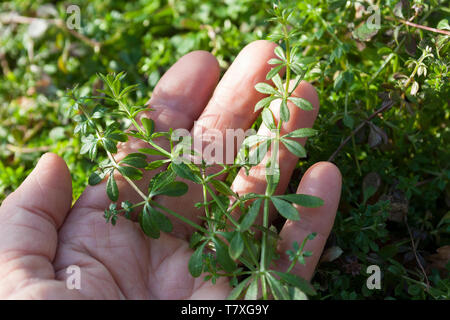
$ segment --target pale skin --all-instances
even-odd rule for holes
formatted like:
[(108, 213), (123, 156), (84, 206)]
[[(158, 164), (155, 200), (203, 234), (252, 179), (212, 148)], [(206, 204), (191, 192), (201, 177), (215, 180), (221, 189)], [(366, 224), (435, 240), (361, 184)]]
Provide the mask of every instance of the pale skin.
[[(105, 222), (103, 211), (109, 204), (105, 191), (105, 182), (93, 187), (88, 187), (72, 207), (72, 190), (70, 173), (64, 161), (57, 155), (49, 153), (42, 156), (36, 167), (17, 190), (8, 196), (0, 208), (0, 299), (225, 299), (231, 289), (224, 277), (214, 285), (203, 281), (203, 276), (193, 279), (188, 271), (187, 264), (192, 252), (188, 245), (188, 239), (193, 230), (174, 220), (174, 232), (170, 234), (161, 233), (161, 238), (156, 240), (145, 236), (136, 222), (119, 218), (116, 227)], [(256, 83), (264, 81), (270, 66), (266, 62), (273, 57), (275, 44), (265, 41), (256, 41), (245, 47), (220, 81), (220, 70), (216, 59), (209, 53), (202, 51), (191, 52), (180, 59), (161, 79), (154, 91), (150, 104), (155, 110), (147, 114), (156, 122), (156, 130), (165, 131), (171, 128), (183, 128), (194, 131), (194, 120), (199, 126), (221, 130), (228, 128), (248, 129), (257, 116), (253, 109), (257, 101), (264, 97), (253, 88)], [(287, 221), (281, 232), (281, 241), (278, 247), (281, 257), (274, 267), (284, 272), (289, 263), (285, 254), (294, 241), (301, 243), (308, 234), (315, 232), (319, 235), (308, 244), (306, 249), (314, 252), (305, 265), (294, 268), (293, 272), (307, 279), (311, 279), (334, 221), (341, 190), (341, 174), (335, 165), (325, 162), (319, 162), (309, 168), (301, 179), (297, 192), (318, 196), (324, 200), (324, 205), (315, 209), (298, 207), (301, 218), (300, 222)], [(290, 104), (291, 118), (282, 130), (291, 131), (297, 128), (312, 127), (319, 108), (317, 92), (309, 83), (301, 82), (294, 95), (310, 100), (314, 107), (314, 111), (303, 111)], [(198, 222), (199, 209), (194, 208), (194, 204), (202, 199), (202, 193), (198, 186), (189, 183), (189, 192), (180, 199), (161, 197), (157, 201), (177, 212)], [(231, 187), (240, 194), (251, 192), (264, 193), (265, 181), (262, 165), (252, 169), (250, 176), (240, 173)], [(276, 193), (284, 193), (298, 159), (282, 148), (280, 154), (281, 180)], [(81, 268), (81, 290), (70, 290), (66, 288), (67, 266), (76, 265)], [(118, 183), (122, 200), (140, 201), (138, 194), (125, 180), (119, 179)], [(118, 158), (141, 147), (141, 144), (132, 141), (120, 146)], [(152, 174), (147, 173), (138, 185), (143, 191)], [(277, 213), (273, 211), (270, 216), (274, 218)]]

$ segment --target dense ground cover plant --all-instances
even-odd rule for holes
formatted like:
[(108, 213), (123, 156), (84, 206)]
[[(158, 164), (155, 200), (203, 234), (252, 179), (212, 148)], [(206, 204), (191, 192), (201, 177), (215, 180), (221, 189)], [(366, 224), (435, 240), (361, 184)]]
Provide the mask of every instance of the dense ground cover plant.
[[(291, 186), (296, 185), (305, 167), (317, 161), (330, 159), (338, 165), (344, 177), (343, 194), (334, 229), (315, 277), (312, 282), (318, 294), (314, 298), (448, 298), (449, 191), (448, 146), (449, 91), (448, 80), (448, 1), (379, 1), (380, 25), (376, 30), (368, 30), (366, 23), (374, 13), (368, 3), (353, 1), (303, 1), (290, 3), (296, 7), (293, 18), (295, 28), (302, 31), (295, 43), (301, 47), (301, 56), (314, 56), (317, 62), (305, 78), (318, 88), (322, 109), (316, 124), (319, 133), (310, 139), (308, 156), (300, 160)], [(90, 1), (78, 1), (82, 11), (82, 29), (77, 31), (92, 41), (85, 41), (49, 22), (41, 35), (31, 34), (28, 20), (8, 21), (4, 15), (16, 11), (20, 17), (66, 18), (65, 3), (57, 1), (55, 6), (44, 6), (44, 1), (1, 2), (1, 31), (0, 134), (1, 140), (0, 189), (4, 196), (16, 188), (30, 170), (41, 153), (49, 149), (62, 155), (71, 168), (76, 199), (84, 187), (93, 165), (87, 156), (79, 156), (82, 143), (72, 133), (75, 126), (64, 113), (69, 107), (59, 101), (68, 88), (79, 82), (80, 96), (93, 95), (100, 84), (95, 73), (128, 72), (125, 87), (132, 83), (141, 84), (129, 97), (133, 105), (144, 105), (149, 92), (166, 68), (184, 53), (194, 49), (212, 50), (225, 69), (244, 44), (277, 31), (281, 26), (266, 22), (270, 1), (259, 1), (256, 7), (252, 1), (227, 1), (218, 4), (214, 1)], [(377, 263), (383, 271), (382, 290), (367, 290), (365, 267)]]

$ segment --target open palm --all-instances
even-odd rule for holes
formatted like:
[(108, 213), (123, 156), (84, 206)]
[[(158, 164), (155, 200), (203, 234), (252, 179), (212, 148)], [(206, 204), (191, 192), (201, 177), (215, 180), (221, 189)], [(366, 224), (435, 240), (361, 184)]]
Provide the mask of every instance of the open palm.
[[(162, 233), (160, 239), (151, 239), (144, 235), (137, 222), (119, 218), (115, 227), (104, 222), (103, 211), (110, 204), (105, 192), (105, 182), (93, 187), (88, 187), (71, 209), (71, 177), (64, 160), (53, 154), (46, 154), (41, 159), (35, 169), (19, 188), (6, 199), (0, 209), (0, 298), (23, 299), (66, 299), (79, 298), (114, 299), (224, 299), (232, 289), (223, 278), (214, 285), (210, 282), (204, 282), (202, 276), (194, 279), (188, 272), (187, 264), (192, 252), (187, 243), (192, 230), (178, 221), (173, 221), (174, 231), (170, 234)], [(170, 128), (184, 128), (196, 133), (199, 128), (212, 128), (222, 131), (226, 129), (248, 129), (257, 117), (253, 106), (264, 96), (253, 89), (256, 83), (264, 81), (270, 66), (267, 62), (273, 55), (275, 44), (265, 41), (256, 41), (244, 48), (219, 83), (220, 71), (216, 59), (208, 52), (198, 51), (183, 56), (163, 77), (154, 90), (150, 104), (154, 110), (148, 114), (155, 122), (157, 131), (166, 131)], [(289, 261), (284, 253), (295, 241), (299, 242), (312, 231), (319, 235), (306, 246), (314, 253), (305, 266), (297, 266), (293, 271), (307, 279), (311, 278), (333, 223), (340, 196), (341, 177), (338, 169), (330, 163), (323, 162), (313, 165), (304, 175), (296, 192), (314, 195), (324, 199), (324, 205), (318, 208), (299, 208), (301, 222), (286, 221), (278, 248), (281, 256), (275, 267), (284, 272)], [(290, 131), (302, 127), (311, 127), (317, 115), (319, 104), (316, 92), (310, 84), (302, 82), (293, 94), (311, 101), (314, 111), (306, 111), (290, 106), (291, 117), (281, 130)], [(197, 222), (202, 212), (193, 205), (203, 199), (198, 185), (188, 183), (190, 192), (180, 198), (168, 198), (161, 196), (157, 201), (169, 208)], [(265, 189), (264, 163), (251, 169), (250, 175), (239, 173), (232, 187), (239, 195), (250, 192), (263, 193)], [(284, 193), (297, 162), (297, 158), (282, 148), (280, 154), (281, 180), (276, 193)], [(67, 268), (74, 265), (81, 269), (81, 290), (71, 290), (66, 287)], [(124, 180), (118, 179), (121, 198), (125, 200), (138, 199), (136, 193)], [(143, 147), (141, 143), (132, 140), (121, 146), (118, 157)], [(153, 173), (147, 173), (138, 185), (144, 189)], [(277, 105), (272, 106), (276, 114)]]

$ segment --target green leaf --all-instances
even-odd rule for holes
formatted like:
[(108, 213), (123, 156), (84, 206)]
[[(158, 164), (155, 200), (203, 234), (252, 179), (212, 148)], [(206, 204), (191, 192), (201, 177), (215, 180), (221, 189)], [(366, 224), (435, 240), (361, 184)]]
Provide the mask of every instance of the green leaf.
[(254, 201), (251, 205), (248, 212), (244, 215), (244, 218), (243, 218), (239, 228), (240, 231), (243, 232), (249, 229), (253, 224), (257, 217), (258, 216), (263, 199), (259, 198)]
[(280, 106), (280, 117), (283, 122), (285, 122), (289, 121), (290, 115), (290, 113), (287, 105), (286, 100), (283, 99)]
[(268, 186), (267, 190), (266, 190), (268, 195), (270, 195), (274, 193), (279, 182), (280, 178), (280, 171), (278, 161), (271, 159), (271, 160), (267, 162), (266, 167), (266, 179)]
[(279, 280), (274, 278), (271, 274), (267, 274), (266, 278), (268, 281), (271, 291), (274, 296), (276, 300), (289, 300), (289, 296), (287, 291), (285, 287), (281, 284)]
[(283, 67), (283, 65), (278, 65), (280, 66), (277, 66), (273, 68), (268, 72), (266, 76), (266, 80), (269, 80), (273, 78), (278, 75), (279, 78), (279, 72)]
[(301, 77), (303, 76), (297, 75), (295, 79), (292, 81), (294, 81), (294, 85), (289, 89), (291, 90), (289, 94), (290, 95), (292, 95), (295, 90), (298, 86), (303, 78)]
[(152, 196), (159, 195), (164, 195), (174, 197), (178, 197), (183, 195), (188, 191), (188, 187), (186, 183), (179, 181), (174, 181), (164, 185), (156, 190), (152, 190), (152, 193), (151, 191)]
[(322, 206), (324, 202), (321, 198), (315, 196), (304, 194), (290, 194), (286, 195), (282, 195), (276, 196), (275, 197), (303, 206), (303, 207), (314, 208)]
[(266, 83), (259, 83), (255, 85), (255, 89), (259, 92), (265, 94), (277, 95), (278, 94), (277, 90), (268, 84)]
[(313, 110), (313, 105), (307, 100), (302, 98), (294, 97), (289, 97), (288, 99), (292, 102), (298, 107), (303, 110), (308, 111)]
[(145, 169), (148, 170), (153, 170), (159, 168), (165, 164), (166, 164), (168, 160), (157, 160), (149, 163), (148, 164)]
[(349, 86), (353, 83), (354, 77), (354, 76), (353, 72), (352, 72), (348, 70), (344, 72), (343, 75), (345, 81)]
[(106, 135), (107, 138), (117, 142), (117, 141), (124, 142), (128, 139), (126, 134), (122, 132), (118, 131), (114, 131)]
[(165, 232), (168, 233), (172, 232), (173, 228), (173, 226), (169, 218), (159, 211), (154, 208), (148, 205), (149, 209), (150, 216), (154, 223), (160, 230)]
[(158, 150), (151, 148), (142, 148), (137, 151), (150, 155), (164, 156), (166, 155)]
[(299, 289), (305, 293), (306, 294), (311, 296), (316, 294), (316, 292), (309, 282), (304, 279), (300, 277), (290, 273), (286, 273), (275, 271), (273, 271), (276, 275), (280, 277), (280, 279), (289, 284)]
[(255, 112), (262, 108), (264, 108), (268, 107), (273, 100), (277, 99), (277, 97), (270, 96), (262, 99), (255, 105), (255, 109), (254, 110)]
[(203, 251), (206, 244), (206, 242), (205, 242), (197, 248), (189, 259), (188, 266), (189, 271), (193, 277), (198, 277), (201, 275), (203, 268)]
[[(306, 238), (308, 240), (313, 240), (317, 235), (317, 233), (315, 232), (313, 232), (309, 234), (308, 235)], [(305, 250), (304, 255), (307, 256), (306, 253), (310, 251), (306, 251)]]
[(279, 46), (278, 46), (274, 49), (274, 53), (282, 60), (285, 61), (286, 59), (286, 58), (283, 48)]
[(296, 57), (299, 50), (299, 46), (298, 44), (294, 44), (293, 48), (292, 46), (291, 48), (290, 57), (290, 61), (291, 63), (295, 61), (298, 58)]
[(102, 140), (104, 148), (109, 152), (112, 153), (116, 153), (117, 151), (117, 146), (116, 148), (117, 143), (113, 140), (112, 139), (108, 139), (104, 138), (106, 139)]
[(231, 258), (228, 252), (228, 250), (226, 246), (223, 242), (223, 241), (217, 238), (213, 238), (213, 241), (215, 246), (216, 252), (216, 256), (219, 263), (223, 268), (226, 272), (228, 272), (232, 273), (236, 268), (236, 264)]
[(107, 181), (107, 185), (106, 188), (107, 194), (110, 200), (114, 202), (118, 200), (119, 193), (117, 185), (113, 174), (114, 170), (111, 170), (110, 174)]
[(279, 91), (280, 92), (284, 92), (284, 89), (282, 81), (279, 74), (277, 73), (271, 78), (273, 82), (276, 86)]
[(359, 26), (354, 30), (353, 29), (352, 36), (356, 39), (362, 41), (369, 41), (371, 40), (373, 36), (377, 34), (379, 28), (371, 28), (367, 22)]
[(141, 122), (146, 133), (149, 135), (153, 134), (155, 126), (154, 122), (153, 120), (148, 118), (142, 117), (141, 120)]
[(450, 27), (449, 23), (447, 19), (444, 19), (440, 20), (437, 26), (437, 29), (445, 30), (449, 30), (450, 32)]
[(171, 134), (168, 132), (155, 132), (151, 135), (151, 139), (155, 139), (161, 137), (167, 137), (165, 138), (170, 139)]
[(289, 299), (290, 300), (308, 300), (308, 298), (304, 292), (297, 288), (292, 286), (288, 286), (287, 291), (288, 289)]
[(249, 277), (248, 277), (242, 281), (234, 288), (226, 299), (229, 300), (237, 300), (248, 283), (252, 278), (250, 275)]
[(211, 184), (213, 184), (214, 188), (221, 193), (228, 196), (231, 195), (235, 195), (235, 194), (231, 189), (225, 182), (218, 180), (210, 180)]
[(246, 300), (257, 300), (258, 292), (258, 277), (254, 276), (256, 277), (252, 277), (252, 280), (246, 292), (245, 299)]
[(131, 219), (130, 215), (133, 210), (133, 205), (130, 201), (126, 200), (127, 201), (123, 201), (121, 204), (122, 209), (125, 211), (125, 218), (130, 219)]
[(143, 175), (142, 171), (136, 168), (127, 166), (119, 166), (118, 169), (121, 174), (126, 177), (132, 180), (140, 180), (143, 176)]
[(295, 63), (290, 64), (290, 68), (294, 71), (294, 73), (302, 77), (303, 77), (303, 76), (305, 72), (305, 71), (299, 63), (295, 62)]
[(127, 87), (122, 90), (119, 96), (119, 98), (123, 98), (124, 97), (128, 94), (134, 91), (138, 88), (139, 84), (133, 84), (135, 85), (131, 85)]
[(142, 229), (146, 235), (152, 238), (156, 239), (160, 237), (160, 232), (158, 227), (156, 224), (154, 219), (152, 219), (150, 212), (150, 207), (147, 203), (139, 216), (139, 222), (141, 226)]
[(273, 58), (269, 60), (268, 63), (269, 64), (274, 65), (278, 64), (282, 64), (285, 62), (279, 59)]
[(153, 190), (155, 190), (155, 191), (172, 182), (175, 180), (176, 176), (175, 172), (174, 172), (170, 170), (166, 170), (156, 174), (150, 181), (149, 186), (149, 192)]
[(297, 60), (297, 62), (301, 65), (306, 66), (311, 64), (316, 63), (317, 59), (314, 57), (303, 57)]
[(370, 185), (363, 189), (363, 204), (365, 204), (369, 198), (370, 198), (376, 193), (377, 189), (375, 186), (371, 185)]
[(185, 179), (190, 180), (196, 183), (201, 183), (202, 181), (200, 177), (196, 175), (190, 167), (186, 164), (182, 162), (178, 164), (172, 161), (171, 166), (172, 170), (180, 177)]
[(118, 96), (120, 92), (121, 86), (120, 78), (121, 72), (119, 75), (115, 77), (112, 83), (112, 85), (110, 85), (111, 90)]
[(105, 173), (101, 172), (99, 173), (96, 171), (89, 176), (88, 182), (90, 186), (96, 185), (102, 181), (105, 176)]
[(244, 249), (244, 241), (242, 235), (239, 231), (236, 231), (230, 243), (229, 247), (229, 251), (230, 257), (234, 260), (238, 259), (242, 253)]
[(288, 202), (283, 200), (275, 196), (271, 197), (271, 200), (278, 212), (284, 217), (289, 220), (296, 221), (300, 220), (300, 217), (298, 212), (296, 208), (292, 206), (293, 205)]
[(101, 78), (104, 83), (107, 84), (108, 82), (108, 81), (105, 75), (101, 73), (97, 73), (97, 76)]
[(256, 135), (252, 135), (246, 138), (245, 139), (242, 143), (242, 147), (251, 147), (259, 143), (267, 140), (271, 138), (268, 136), (258, 135), (254, 134)]
[(124, 158), (120, 161), (120, 164), (125, 164), (138, 168), (145, 168), (147, 165), (147, 158), (144, 154), (140, 153), (133, 153), (129, 154)]
[(351, 129), (353, 129), (354, 125), (354, 121), (353, 117), (349, 116), (351, 115), (345, 114), (343, 118), (343, 121), (344, 125)]
[(259, 164), (267, 153), (270, 147), (272, 140), (266, 140), (261, 143), (255, 148), (252, 149), (249, 154), (249, 164), (255, 165)]
[(189, 246), (192, 249), (194, 249), (200, 242), (203, 238), (202, 234), (201, 234), (197, 231), (193, 233), (190, 239)]
[(341, 74), (340, 72), (334, 81), (334, 86), (333, 84), (334, 90), (338, 91), (341, 87), (344, 82), (344, 79), (342, 71)]
[(273, 33), (268, 36), (268, 40), (270, 40), (274, 42), (278, 42), (280, 40), (284, 38), (284, 35), (280, 33)]
[(293, 140), (287, 139), (281, 139), (282, 142), (289, 151), (295, 155), (300, 158), (306, 157), (306, 151), (303, 146), (299, 143)]
[(283, 137), (298, 138), (302, 138), (309, 137), (313, 136), (317, 134), (317, 130), (316, 130), (309, 128), (302, 128), (295, 130), (283, 136)]
[(92, 112), (91, 117), (91, 119), (99, 119), (104, 117), (107, 112), (108, 109), (102, 106), (98, 105), (99, 106), (96, 106)]
[(272, 112), (269, 108), (265, 108), (262, 112), (262, 118), (263, 122), (267, 128), (271, 129), (275, 129), (276, 127), (275, 120), (274, 122), (274, 117)]
[(117, 204), (115, 203), (110, 203), (109, 208), (105, 209), (104, 212), (104, 217), (106, 220), (106, 222), (111, 222), (112, 225), (115, 225), (116, 223), (118, 211), (117, 210)]

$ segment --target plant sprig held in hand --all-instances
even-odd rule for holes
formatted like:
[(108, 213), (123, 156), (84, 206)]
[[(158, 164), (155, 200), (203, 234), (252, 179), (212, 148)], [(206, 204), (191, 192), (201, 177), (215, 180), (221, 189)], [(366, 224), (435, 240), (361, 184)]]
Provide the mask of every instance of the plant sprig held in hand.
[[(115, 225), (121, 216), (131, 219), (132, 213), (137, 211), (139, 224), (146, 235), (153, 238), (160, 238), (160, 232), (171, 233), (173, 226), (169, 216), (175, 217), (195, 229), (190, 242), (193, 253), (188, 264), (189, 271), (193, 277), (204, 276), (204, 280), (215, 283), (219, 277), (228, 277), (233, 288), (228, 299), (270, 299), (300, 299), (315, 293), (307, 281), (291, 273), (296, 263), (305, 264), (305, 259), (313, 253), (304, 250), (306, 242), (313, 239), (315, 234), (308, 235), (301, 244), (294, 243), (292, 249), (287, 251), (291, 264), (285, 273), (275, 270), (273, 262), (278, 258), (276, 247), (279, 237), (275, 227), (269, 225), (269, 208), (271, 203), (284, 218), (295, 221), (301, 219), (293, 203), (309, 208), (323, 205), (321, 198), (302, 194), (275, 195), (275, 191), (280, 179), (279, 165), (277, 159), (280, 143), (299, 158), (307, 156), (304, 147), (293, 138), (311, 137), (317, 133), (314, 129), (303, 128), (281, 135), (281, 126), (290, 119), (288, 102), (304, 110), (313, 110), (313, 105), (309, 101), (291, 95), (316, 59), (299, 57), (299, 50), (295, 40), (299, 32), (291, 23), (292, 11), (277, 4), (270, 12), (278, 30), (268, 38), (281, 45), (275, 48), (276, 57), (267, 62), (273, 66), (266, 78), (274, 84), (259, 83), (254, 87), (257, 91), (269, 95), (256, 103), (255, 112), (261, 112), (262, 123), (271, 130), (271, 136), (251, 135), (244, 140), (233, 164), (220, 164), (222, 170), (209, 175), (207, 169), (213, 165), (203, 159), (199, 163), (190, 161), (195, 154), (183, 152), (191, 143), (184, 138), (180, 143), (171, 130), (167, 132), (156, 132), (150, 108), (132, 106), (127, 96), (136, 89), (136, 85), (123, 87), (124, 73), (99, 75), (104, 84), (104, 89), (99, 91), (103, 96), (79, 97), (76, 88), (67, 93), (75, 101), (72, 107), (77, 125), (74, 131), (82, 136), (81, 153), (88, 155), (91, 160), (97, 160), (100, 146), (106, 153), (106, 159), (98, 163), (97, 170), (89, 176), (89, 185), (95, 185), (106, 179), (106, 192), (112, 204), (105, 211), (105, 219)], [(202, 186), (204, 202), (196, 204), (205, 211), (204, 223), (201, 225), (156, 202), (155, 197), (160, 196), (181, 197), (188, 191), (188, 185), (176, 178), (191, 181)], [(229, 184), (216, 178), (242, 168), (249, 169), (266, 159), (266, 187), (265, 194), (238, 195), (231, 189)], [(115, 156), (118, 143), (127, 141), (130, 137), (145, 141), (149, 146), (118, 160)], [(136, 203), (126, 200), (118, 204), (119, 190), (115, 175), (121, 175), (139, 195), (142, 200)], [(143, 171), (160, 170), (150, 181), (147, 192), (143, 192), (134, 182), (143, 178)], [(280, 120), (276, 119), (269, 105), (277, 99), (280, 104)], [(170, 147), (169, 151), (161, 146), (161, 139), (168, 140)], [(238, 210), (242, 213), (237, 221), (231, 213)], [(262, 225), (255, 223), (262, 210)], [(158, 156), (159, 160), (147, 161), (149, 156)], [(148, 111), (149, 117), (141, 116), (142, 111)], [(285, 72), (284, 80), (279, 74), (284, 68)], [(132, 127), (126, 132), (124, 122)]]

